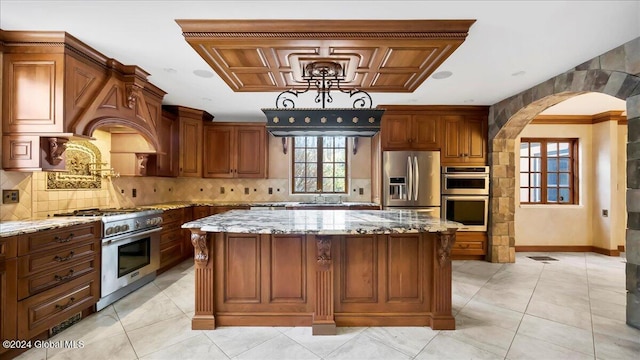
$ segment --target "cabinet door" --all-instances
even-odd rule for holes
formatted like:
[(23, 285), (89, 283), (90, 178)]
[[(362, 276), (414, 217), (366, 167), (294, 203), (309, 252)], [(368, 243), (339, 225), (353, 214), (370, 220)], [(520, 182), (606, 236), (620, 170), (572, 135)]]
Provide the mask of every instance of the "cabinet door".
[(230, 178), (234, 177), (233, 149), (234, 149), (234, 127), (224, 125), (220, 126), (216, 125), (205, 126), (204, 135), (204, 166), (203, 177), (208, 178)]
[(177, 140), (177, 122), (174, 117), (167, 116), (163, 116), (160, 117), (157, 129), (161, 150), (165, 154), (156, 154), (150, 157), (148, 167), (149, 165), (148, 175), (174, 177), (178, 176), (178, 149), (179, 145)]
[(465, 119), (466, 133), (465, 161), (472, 164), (485, 165), (486, 161), (486, 139), (488, 135), (487, 132), (487, 123), (483, 118), (469, 117)]
[(400, 115), (394, 114), (392, 115), (384, 115), (381, 123), (382, 145), (382, 150), (407, 150), (411, 148), (412, 132), (411, 127), (412, 115)]
[(180, 119), (180, 128), (179, 133), (180, 149), (179, 176), (190, 177), (202, 177), (202, 122), (201, 120), (185, 118), (186, 119)]
[[(17, 339), (16, 335), (17, 327), (17, 267), (16, 258), (0, 262), (0, 340), (13, 340)], [(0, 346), (0, 355), (9, 350)]]
[(443, 133), (443, 142), (444, 144), (441, 151), (441, 161), (443, 166), (444, 165), (464, 163), (465, 159), (462, 155), (464, 152), (464, 137), (463, 132), (465, 132), (464, 117), (457, 115), (447, 115), (442, 117)]
[(2, 111), (4, 133), (25, 133), (64, 132), (64, 127), (63, 93), (64, 89), (64, 54), (5, 54), (4, 59), (3, 101), (4, 107)]
[(440, 132), (439, 130), (440, 116), (434, 115), (412, 115), (412, 122), (411, 131), (412, 139), (411, 144), (413, 149), (420, 150), (436, 150), (440, 149)]
[(265, 156), (266, 148), (265, 127), (257, 126), (249, 127), (236, 127), (236, 148), (235, 159), (236, 166), (234, 170), (235, 177), (242, 178), (264, 178), (266, 165)]

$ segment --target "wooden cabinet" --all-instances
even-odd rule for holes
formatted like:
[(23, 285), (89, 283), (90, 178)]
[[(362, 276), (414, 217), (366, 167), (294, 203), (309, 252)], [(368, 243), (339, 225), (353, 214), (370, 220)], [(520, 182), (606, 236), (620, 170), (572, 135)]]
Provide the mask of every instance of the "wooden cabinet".
[(190, 177), (201, 177), (202, 173), (202, 124), (201, 120), (185, 118), (180, 120), (179, 125), (179, 176)]
[(160, 266), (159, 273), (165, 271), (185, 259), (188, 253), (187, 244), (185, 240), (185, 236), (188, 235), (181, 227), (184, 222), (184, 208), (164, 211), (162, 216), (163, 218), (160, 245)]
[[(16, 312), (17, 304), (16, 292), (17, 290), (17, 266), (16, 253), (17, 237), (9, 237), (7, 238), (0, 238), (0, 340), (16, 340), (17, 322)], [(10, 350), (0, 346), (0, 356)]]
[(452, 258), (458, 260), (484, 260), (487, 253), (487, 232), (466, 232), (460, 231), (456, 233), (456, 241), (453, 246), (451, 252)]
[(154, 154), (149, 156), (147, 175), (151, 176), (172, 177), (177, 177), (179, 174), (179, 140), (177, 115), (163, 109), (159, 120), (157, 129), (159, 139), (163, 153)]
[(135, 66), (126, 66), (98, 52), (65, 32), (3, 31), (2, 40), (5, 45), (2, 49), (2, 128), (3, 136), (2, 167), (7, 170), (20, 171), (59, 170), (64, 169), (64, 146), (50, 146), (48, 139), (68, 139), (75, 136), (90, 137), (94, 130), (102, 126), (122, 125), (139, 131), (157, 150), (158, 144), (156, 126), (164, 92), (146, 81), (147, 72)]
[(177, 140), (177, 150), (172, 153), (173, 156), (177, 156), (178, 176), (185, 177), (202, 177), (203, 130), (203, 122), (210, 122), (214, 117), (205, 111), (196, 109), (179, 106), (163, 106), (164, 116), (168, 117), (173, 114), (177, 123)]
[(382, 150), (439, 150), (441, 145), (440, 142), (440, 119), (438, 115), (422, 114), (398, 114), (390, 111), (383, 116), (381, 127), (382, 139)]
[(256, 124), (218, 123), (205, 126), (204, 133), (204, 170), (203, 177), (210, 178), (265, 178), (267, 165), (267, 143), (266, 130), (264, 124)]
[(12, 298), (17, 301), (17, 334), (17, 338), (25, 340), (35, 337), (82, 311), (92, 311), (93, 307), (100, 297), (100, 283), (101, 221), (21, 235), (18, 238), (16, 270), (17, 285)]
[(488, 134), (488, 106), (422, 106), (380, 105), (386, 109), (381, 126), (381, 150), (441, 150), (441, 165), (486, 165), (487, 140)]
[(443, 127), (443, 148), (441, 154), (441, 161), (442, 165), (457, 165), (461, 164), (470, 165), (486, 165), (487, 139), (487, 119), (479, 116), (469, 115), (448, 115), (442, 117)]

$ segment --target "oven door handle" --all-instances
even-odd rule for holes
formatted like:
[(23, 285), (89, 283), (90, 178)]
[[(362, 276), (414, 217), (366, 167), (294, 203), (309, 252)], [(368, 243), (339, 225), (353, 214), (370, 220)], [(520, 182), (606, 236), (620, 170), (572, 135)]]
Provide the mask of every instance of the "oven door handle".
[(144, 231), (139, 233), (130, 233), (121, 235), (113, 238), (107, 239), (104, 240), (102, 244), (107, 245), (115, 243), (120, 241), (127, 240), (133, 237), (142, 237), (156, 232), (160, 232), (162, 229), (162, 227), (158, 227), (153, 229)]

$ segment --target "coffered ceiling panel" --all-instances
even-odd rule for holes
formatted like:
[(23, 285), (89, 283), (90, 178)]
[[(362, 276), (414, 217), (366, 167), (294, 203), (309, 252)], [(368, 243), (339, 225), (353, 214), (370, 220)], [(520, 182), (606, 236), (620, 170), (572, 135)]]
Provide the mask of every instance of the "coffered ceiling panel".
[(304, 89), (306, 84), (302, 79), (302, 69), (309, 63), (319, 61), (331, 61), (340, 63), (346, 72), (346, 81), (342, 82), (343, 88), (356, 88), (370, 92), (412, 92), (463, 43), (474, 20), (237, 20), (176, 20), (181, 27), (186, 40), (223, 80), (236, 92), (278, 92), (291, 89)]

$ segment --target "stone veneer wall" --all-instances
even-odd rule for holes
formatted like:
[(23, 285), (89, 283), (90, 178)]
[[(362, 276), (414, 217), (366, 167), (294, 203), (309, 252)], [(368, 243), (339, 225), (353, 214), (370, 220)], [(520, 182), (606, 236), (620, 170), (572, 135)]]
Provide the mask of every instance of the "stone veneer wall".
[(640, 329), (640, 76), (640, 37), (631, 41), (523, 92), (497, 103), (491, 107), (489, 117), (489, 163), (492, 167), (491, 174), (492, 184), (490, 198), (489, 260), (493, 262), (515, 262), (515, 234), (514, 230), (515, 196), (515, 139), (525, 126), (538, 114), (545, 109), (573, 96), (588, 92), (601, 92), (625, 100), (627, 104), (628, 134), (627, 155), (627, 198), (628, 226), (626, 238), (627, 313), (627, 323)]

